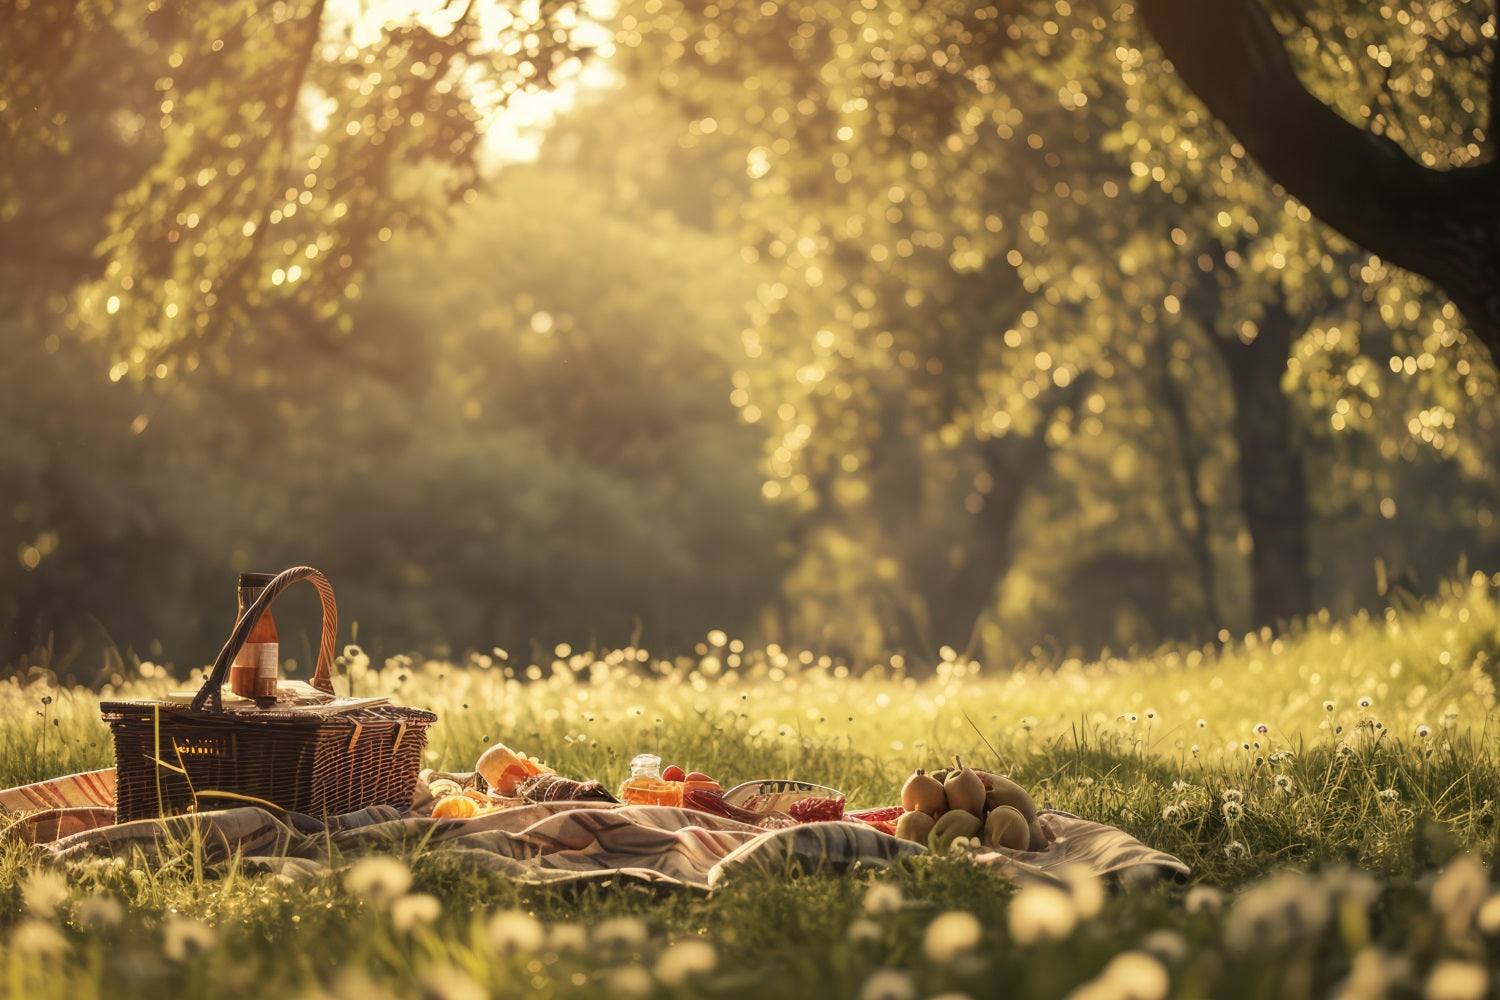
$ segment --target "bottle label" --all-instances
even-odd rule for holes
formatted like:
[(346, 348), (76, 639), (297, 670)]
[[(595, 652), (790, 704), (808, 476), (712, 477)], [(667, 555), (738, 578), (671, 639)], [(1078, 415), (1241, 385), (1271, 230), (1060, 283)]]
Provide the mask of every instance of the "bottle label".
[(247, 643), (244, 648), (245, 660), (254, 667), (255, 677), (263, 679), (267, 678), (274, 679), (278, 676), (279, 664), (279, 642), (262, 642), (260, 643)]

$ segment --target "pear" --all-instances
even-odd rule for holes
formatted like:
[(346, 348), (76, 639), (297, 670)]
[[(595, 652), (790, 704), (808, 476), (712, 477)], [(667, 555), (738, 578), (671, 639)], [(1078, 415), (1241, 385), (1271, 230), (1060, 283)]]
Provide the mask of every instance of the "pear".
[(985, 822), (982, 842), (987, 847), (994, 848), (1001, 847), (1013, 850), (1027, 850), (1030, 844), (1031, 832), (1027, 821), (1020, 811), (1010, 805), (1001, 805), (991, 810)]
[(977, 816), (982, 815), (986, 801), (986, 791), (981, 780), (973, 770), (963, 765), (960, 759), (955, 756), (955, 766), (942, 787), (950, 809), (963, 810)]
[(960, 837), (974, 837), (980, 834), (984, 826), (983, 821), (976, 814), (960, 809), (950, 809), (934, 825), (929, 835), (928, 846), (936, 854), (947, 854), (953, 842)]
[(1029, 830), (1029, 844), (1028, 849), (1032, 851), (1045, 851), (1049, 845), (1048, 837), (1041, 825), (1039, 819), (1033, 818), (1030, 823)]
[(901, 804), (908, 812), (915, 811), (922, 812), (935, 817), (942, 815), (949, 807), (943, 785), (919, 767), (907, 780), (903, 786), (901, 797)]
[(900, 839), (925, 845), (934, 826), (936, 821), (930, 814), (918, 811), (909, 811), (902, 814), (896, 825), (896, 836)]
[(1037, 811), (1034, 801), (1028, 792), (1020, 785), (1007, 777), (996, 775), (990, 775), (990, 788), (985, 796), (986, 808), (993, 809), (1003, 805), (1008, 805), (1018, 810), (1029, 823), (1036, 818)]

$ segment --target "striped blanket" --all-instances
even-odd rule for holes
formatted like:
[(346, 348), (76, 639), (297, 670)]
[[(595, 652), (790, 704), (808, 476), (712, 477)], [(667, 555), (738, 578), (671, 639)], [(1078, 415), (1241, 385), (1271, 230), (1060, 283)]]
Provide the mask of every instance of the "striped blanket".
[[(208, 863), (236, 858), (289, 879), (309, 875), (364, 852), (415, 849), (457, 852), (469, 863), (529, 884), (622, 878), (708, 890), (740, 872), (774, 876), (799, 871), (885, 866), (927, 850), (856, 822), (811, 823), (771, 830), (684, 808), (569, 802), (529, 803), (465, 819), (432, 819), (427, 783), (440, 777), (462, 780), (470, 776), (424, 771), (415, 807), (406, 815), (384, 805), (322, 821), (305, 815), (254, 806), (114, 824), (112, 770), (68, 776), (0, 792), (0, 836), (27, 839), (54, 862), (101, 856), (166, 856), (187, 843), (201, 843)], [(974, 861), (1015, 879), (1063, 882), (1080, 871), (1127, 884), (1186, 877), (1190, 869), (1179, 859), (1149, 847), (1120, 829), (1046, 809), (1039, 816), (1051, 842), (1043, 852), (996, 850), (975, 854)]]

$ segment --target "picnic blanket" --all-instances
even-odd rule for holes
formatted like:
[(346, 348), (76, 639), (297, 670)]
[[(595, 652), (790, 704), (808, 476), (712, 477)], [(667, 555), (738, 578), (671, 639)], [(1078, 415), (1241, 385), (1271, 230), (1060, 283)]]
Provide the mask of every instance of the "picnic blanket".
[[(235, 858), (289, 880), (309, 876), (364, 853), (417, 850), (450, 852), (467, 863), (532, 885), (620, 878), (709, 890), (740, 873), (781, 877), (797, 872), (885, 866), (928, 851), (859, 822), (814, 822), (773, 830), (685, 808), (572, 802), (527, 803), (465, 819), (432, 819), (427, 784), (439, 778), (466, 780), (470, 776), (423, 771), (414, 808), (405, 815), (386, 805), (324, 820), (293, 812), (248, 806), (116, 824), (113, 815), (113, 770), (74, 775), (0, 792), (0, 835), (28, 840), (49, 860), (60, 862), (92, 857), (163, 857), (181, 850), (183, 844), (201, 843), (206, 863), (223, 863)], [(973, 855), (973, 861), (1013, 879), (1064, 883), (1082, 870), (1111, 882), (1137, 883), (1186, 877), (1190, 869), (1179, 859), (1152, 848), (1119, 829), (1055, 810), (1042, 810), (1039, 817), (1050, 842), (1045, 851), (986, 850)]]

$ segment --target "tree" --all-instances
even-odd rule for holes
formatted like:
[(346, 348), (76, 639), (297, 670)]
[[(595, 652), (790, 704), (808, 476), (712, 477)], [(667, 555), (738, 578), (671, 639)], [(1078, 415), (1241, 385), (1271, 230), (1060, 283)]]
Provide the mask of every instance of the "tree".
[[(1500, 164), (1490, 152), (1497, 76), (1495, 22), (1478, 4), (1408, 5), (1398, 20), (1384, 7), (1380, 17), (1360, 16), (1345, 2), (1318, 5), (1287, 0), (1268, 6), (1260, 0), (1138, 0), (1145, 22), (1183, 80), (1271, 176), (1322, 220), (1379, 257), (1424, 276), (1450, 296), (1493, 358), (1500, 358)], [(1335, 73), (1346, 98), (1338, 104), (1314, 94), (1298, 72), (1320, 61)], [(1414, 105), (1424, 106), (1420, 125), (1399, 120)], [(1295, 61), (1273, 9), (1300, 51)], [(1352, 33), (1340, 40), (1332, 29), (1343, 22)], [(1418, 63), (1429, 66), (1424, 76), (1407, 74)]]
[[(369, 252), (404, 227), (433, 222), (444, 198), (463, 198), (476, 184), (484, 115), (517, 91), (545, 86), (580, 54), (571, 34), (577, 19), (574, 0), (547, 0), (514, 6), (491, 0), (441, 5), (389, 23), (342, 19), (322, 0), (267, 4), (252, 0), (204, 5), (181, 0), (60, 0), (56, 3), (6, 4), (0, 20), (0, 141), (7, 150), (8, 176), (0, 181), (0, 247), (29, 247), (48, 239), (21, 186), (37, 167), (67, 154), (92, 122), (105, 121), (124, 146), (151, 151), (130, 176), (111, 178), (111, 203), (97, 227), (98, 247), (70, 249), (75, 268), (86, 275), (70, 322), (108, 339), (118, 359), (115, 374), (164, 377), (178, 367), (195, 368), (229, 335), (247, 335), (275, 311), (308, 335), (339, 343), (349, 331), (347, 303), (357, 296)], [(436, 185), (410, 183), (419, 162)]]
[[(871, 506), (900, 496), (867, 472), (874, 442), (888, 425), (870, 410), (890, 390), (910, 394), (915, 434), (934, 454), (934, 474), (956, 453), (1032, 427), (1039, 401), (1080, 379), (1136, 378), (1154, 365), (1178, 366), (1236, 405), (1223, 411), (1227, 436), (1197, 427), (1166, 472), (1188, 482), (1180, 510), (1184, 555), (1210, 596), (1218, 590), (1217, 558), (1242, 558), (1255, 578), (1245, 621), (1269, 625), (1313, 610), (1311, 505), (1304, 451), (1310, 417), (1351, 428), (1382, 404), (1382, 368), (1401, 378), (1432, 369), (1425, 359), (1463, 339), (1452, 307), (1431, 303), (1286, 195), (1204, 116), (1187, 90), (1162, 83), (1158, 56), (1127, 7), (1092, 3), (900, 4), (852, 9), (814, 0), (728, 10), (691, 1), (625, 7), (621, 35), (636, 46), (627, 64), (641, 79), (656, 80), (692, 123), (683, 142), (736, 144), (748, 185), (743, 200), (724, 200), (753, 254), (778, 269), (754, 308), (747, 341), (752, 356), (775, 355), (784, 366), (745, 411), (768, 425), (775, 485), (815, 507), (843, 482)], [(1185, 429), (1188, 415), (1159, 373), (1141, 381), (1161, 388), (1154, 407), (1142, 407), (1133, 389), (1123, 417), (1112, 410), (1083, 425), (1121, 445), (1144, 438), (1124, 421), (1143, 414)], [(1216, 510), (1196, 484), (1212, 479), (1223, 452), (1240, 468), (1236, 483), (1216, 490)], [(1453, 358), (1473, 406), (1488, 398), (1468, 374), (1478, 362), (1459, 348)], [(1312, 402), (1299, 397), (1293, 375), (1313, 367), (1322, 373)], [(1051, 479), (1052, 506), (1080, 481)], [(1063, 420), (1045, 439), (1053, 457), (1070, 424)], [(1366, 341), (1370, 354), (1344, 352)]]

